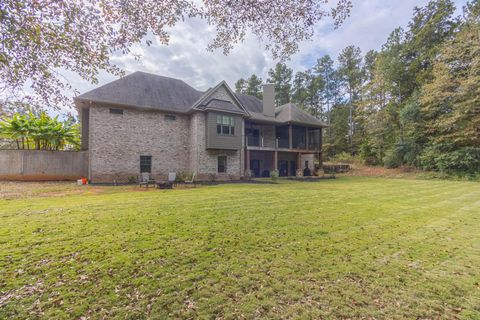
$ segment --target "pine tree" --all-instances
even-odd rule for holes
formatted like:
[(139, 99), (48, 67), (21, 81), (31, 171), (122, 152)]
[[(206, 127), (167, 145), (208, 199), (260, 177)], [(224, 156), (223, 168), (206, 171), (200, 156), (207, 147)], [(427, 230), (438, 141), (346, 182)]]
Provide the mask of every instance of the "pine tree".
[(355, 132), (355, 124), (354, 122), (355, 110), (359, 97), (363, 74), (361, 65), (362, 63), (362, 57), (360, 48), (353, 46), (349, 46), (340, 53), (338, 60), (340, 65), (339, 72), (345, 83), (346, 89), (349, 99), (349, 119), (348, 117), (349, 130), (348, 135), (352, 154), (355, 152), (353, 142), (353, 136)]
[(246, 83), (245, 94), (249, 95), (254, 96), (261, 99), (262, 97), (262, 79), (257, 76), (253, 73), (246, 81)]
[(235, 92), (242, 94), (246, 94), (247, 83), (245, 79), (241, 78), (240, 79), (236, 81), (235, 86)]
[(274, 69), (270, 69), (268, 73), (269, 77), (267, 81), (275, 85), (275, 90), (276, 94), (275, 98), (276, 104), (278, 107), (291, 101), (291, 94), (292, 80), (293, 70), (282, 63), (277, 63)]

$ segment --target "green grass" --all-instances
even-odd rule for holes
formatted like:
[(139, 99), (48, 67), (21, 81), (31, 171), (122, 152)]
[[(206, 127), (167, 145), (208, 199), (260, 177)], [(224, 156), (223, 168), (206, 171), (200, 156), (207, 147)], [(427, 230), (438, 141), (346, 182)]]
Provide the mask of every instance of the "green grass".
[[(61, 184), (45, 193), (33, 192), (0, 198), (0, 318), (112, 318), (131, 319), (154, 318), (285, 318), (470, 319), (480, 319), (480, 184), (472, 182), (410, 180), (377, 178), (343, 177), (311, 183), (283, 181), (277, 184), (234, 184), (168, 191), (139, 191), (131, 187), (89, 187), (79, 193), (78, 188)], [(65, 195), (59, 194), (66, 187)]]

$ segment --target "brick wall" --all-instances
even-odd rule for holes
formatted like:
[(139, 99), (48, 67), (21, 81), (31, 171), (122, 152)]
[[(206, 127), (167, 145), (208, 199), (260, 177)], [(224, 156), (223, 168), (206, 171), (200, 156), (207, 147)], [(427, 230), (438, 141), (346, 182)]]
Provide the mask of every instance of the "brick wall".
[(131, 109), (125, 109), (123, 114), (111, 114), (108, 107), (97, 106), (90, 109), (89, 154), (90, 162), (89, 175), (93, 182), (124, 182), (130, 177), (137, 177), (140, 172), (140, 155), (152, 156), (152, 175), (158, 179), (165, 179), (169, 172), (190, 171), (189, 151), (190, 145), (190, 120), (188, 115), (175, 115), (175, 121), (165, 119), (165, 113), (150, 111), (142, 111)]

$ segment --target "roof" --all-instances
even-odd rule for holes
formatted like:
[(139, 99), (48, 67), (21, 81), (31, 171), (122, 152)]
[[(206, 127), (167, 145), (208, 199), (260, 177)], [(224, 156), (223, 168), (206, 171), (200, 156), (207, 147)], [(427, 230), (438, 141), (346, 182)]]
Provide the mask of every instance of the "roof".
[[(288, 123), (305, 125), (317, 127), (326, 127), (327, 125), (308, 113), (298, 108), (295, 104), (289, 103), (276, 108), (274, 117), (264, 116), (263, 111), (263, 102), (256, 97), (238, 93), (234, 93), (224, 81), (204, 92), (197, 90), (181, 80), (138, 71), (80, 95), (75, 98), (75, 102), (89, 101), (93, 102), (119, 105), (181, 113), (186, 113), (196, 110), (203, 110), (212, 109), (243, 114), (253, 120), (272, 123)], [(217, 89), (223, 86), (233, 98), (233, 102), (216, 98), (212, 95)]]
[[(237, 95), (231, 89), (225, 81), (222, 81), (214, 87), (207, 90), (192, 106), (192, 110), (202, 110), (202, 106), (205, 106), (209, 104), (211, 100), (218, 100), (220, 99), (215, 99), (214, 94), (222, 87), (224, 88), (227, 94), (231, 96), (233, 102), (228, 105), (224, 103), (222, 104), (217, 104), (217, 109), (224, 111), (233, 111), (236, 113), (240, 113), (249, 116), (249, 112), (238, 98)], [(224, 110), (223, 106), (227, 107)]]
[(240, 109), (231, 102), (226, 100), (216, 99), (214, 98), (209, 100), (206, 104), (203, 104), (199, 105), (198, 109), (213, 109), (225, 111), (229, 111), (237, 113), (243, 113)]
[(178, 112), (187, 112), (191, 107), (204, 93), (196, 90), (181, 80), (143, 72), (136, 72), (131, 74), (90, 91), (76, 97), (75, 100), (83, 100), (115, 104), (126, 105), (136, 107)]
[(288, 123), (304, 125), (319, 127), (327, 127), (327, 125), (312, 115), (301, 109), (291, 102), (276, 108), (275, 117), (277, 121)]
[(261, 100), (256, 97), (238, 93), (235, 93), (235, 95), (238, 99), (244, 106), (244, 107), (252, 113), (262, 113), (263, 109), (263, 104), (262, 100)]

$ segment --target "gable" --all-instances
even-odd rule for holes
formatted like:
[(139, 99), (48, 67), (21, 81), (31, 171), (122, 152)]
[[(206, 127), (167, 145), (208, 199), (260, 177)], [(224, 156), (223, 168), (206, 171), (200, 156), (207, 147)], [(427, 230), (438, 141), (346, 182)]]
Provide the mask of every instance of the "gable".
[(192, 109), (197, 110), (214, 110), (245, 115), (249, 115), (248, 111), (233, 92), (223, 80), (222, 82), (215, 87), (208, 90), (194, 105)]

